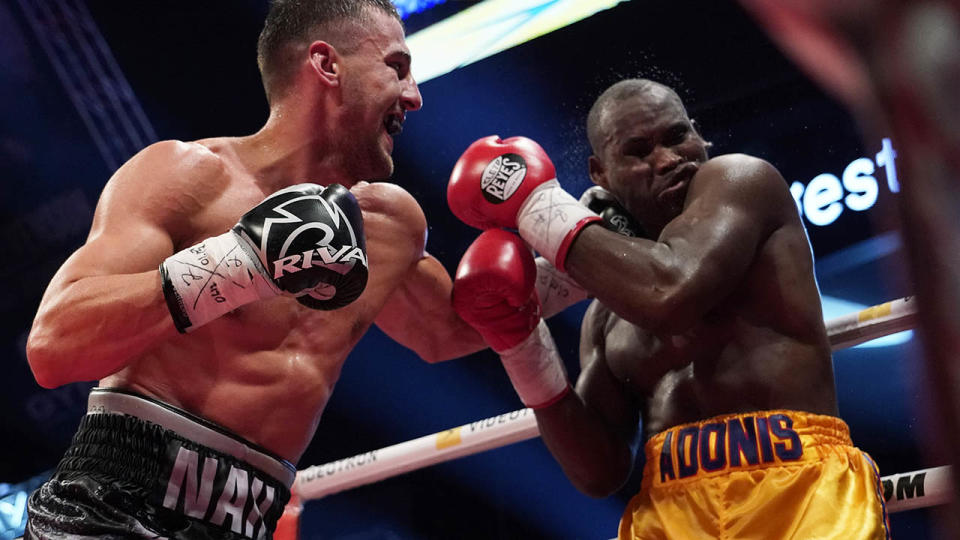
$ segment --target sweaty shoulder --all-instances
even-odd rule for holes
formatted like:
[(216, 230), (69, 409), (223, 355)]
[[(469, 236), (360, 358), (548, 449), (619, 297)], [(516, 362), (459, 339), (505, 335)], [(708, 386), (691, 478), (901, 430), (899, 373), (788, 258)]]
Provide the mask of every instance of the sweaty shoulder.
[(114, 215), (124, 213), (162, 226), (176, 236), (176, 232), (188, 226), (192, 219), (225, 191), (230, 181), (224, 158), (203, 144), (169, 140), (155, 143), (143, 149), (118, 169), (105, 186), (98, 208), (98, 214)]
[(220, 156), (212, 151), (206, 146), (198, 143), (168, 140), (155, 143), (145, 148), (132, 157), (115, 173), (110, 182), (114, 184), (146, 184), (140, 187), (147, 189), (174, 188), (189, 188), (195, 179), (216, 176), (224, 171), (224, 163)]
[(765, 205), (760, 205), (779, 215), (785, 211), (793, 213), (795, 209), (795, 203), (784, 178), (774, 166), (765, 160), (745, 154), (727, 154), (712, 158), (701, 166), (695, 177), (704, 181), (697, 181), (691, 187), (691, 192), (705, 192), (717, 188), (726, 193), (731, 200), (740, 201), (754, 209), (758, 207), (757, 201), (764, 201)]
[(108, 203), (112, 198), (133, 199), (145, 207), (172, 210), (182, 207), (182, 211), (189, 212), (201, 206), (221, 190), (226, 179), (225, 166), (221, 157), (201, 144), (170, 140), (152, 144), (139, 152), (118, 169), (105, 186), (103, 197)]
[(722, 179), (734, 187), (750, 190), (771, 190), (779, 192), (788, 192), (785, 181), (777, 169), (766, 160), (745, 154), (727, 154), (712, 158), (701, 166), (698, 175), (705, 175), (717, 179)]
[(414, 197), (403, 188), (395, 184), (384, 182), (361, 183), (352, 187), (351, 191), (357, 199), (363, 212), (365, 227), (369, 233), (370, 226), (377, 227), (381, 224), (388, 225), (391, 231), (402, 234), (413, 241), (422, 250), (426, 240), (426, 219), (422, 209)]

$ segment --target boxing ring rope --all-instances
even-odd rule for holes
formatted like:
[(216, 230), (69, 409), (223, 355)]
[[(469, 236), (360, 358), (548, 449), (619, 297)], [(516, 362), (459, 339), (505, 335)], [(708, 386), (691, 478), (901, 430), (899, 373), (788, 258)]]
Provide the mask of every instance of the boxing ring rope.
[(832, 350), (847, 348), (881, 337), (916, 327), (917, 318), (916, 303), (912, 296), (908, 296), (877, 305), (852, 313), (832, 319), (826, 322), (826, 327)]
[[(301, 500), (316, 499), (439, 463), (538, 437), (539, 433), (533, 409), (526, 408), (473, 422), (404, 442), (298, 471), (293, 489)], [(833, 350), (850, 347), (874, 339), (913, 328), (916, 322), (916, 303), (910, 296), (867, 308), (826, 322), (827, 331)], [(882, 477), (888, 513), (943, 504), (950, 501), (951, 466), (943, 466)]]

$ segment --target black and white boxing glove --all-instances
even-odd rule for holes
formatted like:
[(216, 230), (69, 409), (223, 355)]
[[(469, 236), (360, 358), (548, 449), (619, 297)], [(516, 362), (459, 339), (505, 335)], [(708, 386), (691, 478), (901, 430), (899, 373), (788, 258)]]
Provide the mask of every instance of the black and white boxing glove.
[(160, 266), (164, 296), (176, 327), (182, 333), (191, 331), (228, 312), (251, 302), (280, 295), (295, 297), (302, 304), (313, 309), (330, 310), (345, 306), (360, 296), (366, 286), (368, 271), (362, 215), (356, 199), (345, 187), (335, 184), (325, 187), (305, 182), (282, 190), (271, 195), (243, 216), (232, 230), (183, 250), (166, 259)]
[(605, 228), (626, 236), (637, 237), (645, 236), (643, 228), (626, 209), (621, 206), (611, 193), (601, 186), (593, 186), (584, 191), (579, 200), (584, 205), (601, 216)]

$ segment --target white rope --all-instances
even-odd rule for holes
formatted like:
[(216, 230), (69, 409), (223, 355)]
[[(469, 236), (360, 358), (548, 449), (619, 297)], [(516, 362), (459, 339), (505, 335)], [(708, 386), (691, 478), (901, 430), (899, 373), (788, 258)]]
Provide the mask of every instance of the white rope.
[(301, 470), (297, 474), (295, 489), (304, 500), (318, 498), (438, 463), (537, 437), (539, 432), (532, 409), (527, 408), (481, 420), (377, 450)]
[(833, 350), (848, 348), (871, 340), (915, 327), (917, 313), (915, 300), (910, 296), (870, 307), (857, 312), (835, 318), (826, 322), (827, 333)]
[(887, 501), (887, 512), (892, 513), (949, 503), (952, 497), (952, 466), (941, 466), (882, 477), (884, 496)]
[[(537, 437), (539, 433), (534, 412), (528, 408), (488, 418), (391, 446), (298, 471), (294, 488), (303, 500), (314, 499), (450, 460)], [(916, 319), (916, 305), (910, 296), (875, 306), (825, 322), (833, 349), (848, 347), (914, 327)], [(950, 499), (950, 466), (900, 473), (882, 478), (890, 512), (943, 504)]]

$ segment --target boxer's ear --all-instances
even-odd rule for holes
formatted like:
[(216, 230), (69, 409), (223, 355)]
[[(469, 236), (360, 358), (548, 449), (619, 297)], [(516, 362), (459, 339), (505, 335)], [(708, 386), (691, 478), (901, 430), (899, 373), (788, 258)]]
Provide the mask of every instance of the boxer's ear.
[(713, 147), (713, 143), (708, 141), (703, 138), (698, 122), (694, 119), (691, 118), (690, 121), (691, 126), (694, 132), (704, 143), (704, 148), (708, 150)]
[(606, 189), (609, 189), (605, 170), (601, 161), (594, 154), (588, 157), (588, 167), (589, 175), (594, 184), (598, 185)]
[(339, 86), (341, 73), (341, 68), (339, 64), (340, 59), (339, 54), (335, 48), (329, 43), (322, 41), (315, 41), (309, 45), (309, 59), (313, 72), (322, 83), (328, 86)]

